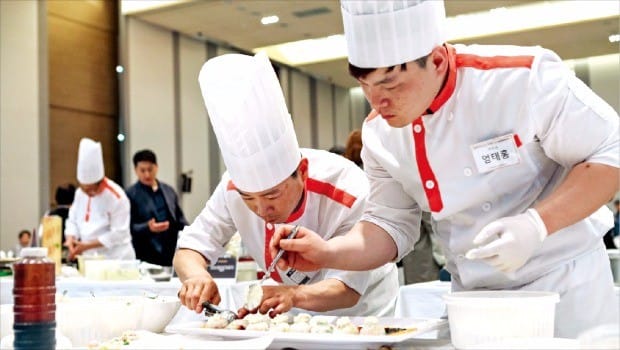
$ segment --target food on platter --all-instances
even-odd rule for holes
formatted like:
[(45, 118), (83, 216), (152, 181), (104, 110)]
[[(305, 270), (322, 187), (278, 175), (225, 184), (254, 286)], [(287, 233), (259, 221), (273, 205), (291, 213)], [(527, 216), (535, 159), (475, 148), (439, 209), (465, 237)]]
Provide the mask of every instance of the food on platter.
[(356, 325), (350, 318), (345, 316), (341, 317), (317, 315), (313, 316), (307, 313), (300, 313), (294, 316), (285, 313), (277, 315), (271, 319), (268, 314), (255, 313), (246, 315), (243, 319), (238, 319), (228, 323), (225, 318), (218, 314), (209, 317), (202, 327), (213, 329), (246, 330), (250, 331), (296, 333), (327, 334), (362, 335), (378, 336), (391, 335), (398, 335), (416, 330), (416, 328), (392, 328), (379, 324), (379, 318), (371, 316), (363, 318), (362, 325)]
[(366, 317), (362, 326), (360, 330), (360, 334), (365, 335), (385, 335), (386, 333), (385, 328), (382, 326), (378, 324), (378, 320), (376, 317), (370, 316), (371, 317)]
[(219, 329), (221, 329), (226, 328), (229, 322), (228, 321), (222, 314), (214, 314), (213, 316), (209, 317), (206, 323), (206, 328)]

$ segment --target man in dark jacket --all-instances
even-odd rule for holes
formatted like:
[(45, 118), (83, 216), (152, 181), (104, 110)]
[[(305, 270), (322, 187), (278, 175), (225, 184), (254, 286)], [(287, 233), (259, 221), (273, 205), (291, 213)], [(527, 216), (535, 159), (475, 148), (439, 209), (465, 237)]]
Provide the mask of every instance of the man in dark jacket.
[(179, 205), (177, 195), (174, 188), (156, 179), (158, 169), (156, 155), (150, 150), (142, 150), (135, 153), (133, 157), (134, 170), (139, 180), (125, 191), (131, 203), (131, 225), (132, 243), (136, 253), (136, 258), (143, 261), (164, 266), (172, 266), (172, 260), (176, 247), (178, 232), (188, 223)]

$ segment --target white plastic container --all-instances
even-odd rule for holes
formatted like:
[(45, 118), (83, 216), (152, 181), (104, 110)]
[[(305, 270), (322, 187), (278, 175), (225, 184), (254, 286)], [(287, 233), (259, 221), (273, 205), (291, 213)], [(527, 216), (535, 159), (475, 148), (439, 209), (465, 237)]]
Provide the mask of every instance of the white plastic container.
[(454, 292), (443, 296), (447, 306), (452, 343), (458, 349), (476, 349), (478, 344), (482, 344), (517, 338), (554, 338), (555, 307), (559, 300), (559, 294), (551, 292), (523, 291), (471, 291), (467, 292)]

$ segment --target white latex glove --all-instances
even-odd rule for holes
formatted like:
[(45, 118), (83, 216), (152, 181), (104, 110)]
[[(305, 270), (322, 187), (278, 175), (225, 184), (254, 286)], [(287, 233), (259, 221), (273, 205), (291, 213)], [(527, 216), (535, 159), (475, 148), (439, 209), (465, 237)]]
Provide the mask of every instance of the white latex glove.
[(525, 213), (514, 216), (501, 218), (486, 225), (476, 236), (473, 241), (474, 245), (486, 244), (470, 250), (466, 253), (466, 258), (471, 259), (481, 259), (487, 263), (506, 273), (513, 272), (520, 268), (533, 254), (541, 246), (543, 241), (547, 235), (547, 230), (545, 225), (540, 216), (535, 209), (529, 208)]

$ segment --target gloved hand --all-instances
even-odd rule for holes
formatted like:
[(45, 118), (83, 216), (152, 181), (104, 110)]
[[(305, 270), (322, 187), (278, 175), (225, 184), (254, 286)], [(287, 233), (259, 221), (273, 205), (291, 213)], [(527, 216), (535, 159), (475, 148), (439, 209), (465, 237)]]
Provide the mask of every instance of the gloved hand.
[(486, 225), (476, 236), (473, 241), (474, 246), (489, 242), (479, 247), (469, 250), (466, 254), (466, 258), (471, 259), (481, 259), (489, 264), (506, 273), (515, 271), (525, 264), (525, 263), (541, 245), (548, 233), (545, 225), (537, 211), (531, 207), (525, 213), (514, 216), (501, 218)]

